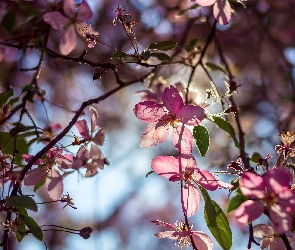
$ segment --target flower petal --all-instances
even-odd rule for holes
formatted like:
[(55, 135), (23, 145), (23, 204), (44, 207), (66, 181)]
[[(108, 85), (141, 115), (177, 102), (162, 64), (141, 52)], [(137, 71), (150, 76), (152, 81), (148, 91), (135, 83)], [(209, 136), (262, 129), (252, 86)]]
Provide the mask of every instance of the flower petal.
[(225, 25), (229, 23), (231, 19), (231, 7), (227, 0), (217, 0), (213, 7), (213, 14), (215, 18), (221, 25)]
[(178, 91), (173, 85), (170, 85), (170, 87), (166, 87), (164, 90), (162, 97), (163, 103), (164, 105), (171, 114), (176, 114), (176, 113), (184, 104), (183, 100)]
[(176, 114), (176, 118), (181, 122), (188, 125), (192, 126), (196, 126), (200, 124), (203, 120), (205, 116), (205, 110), (202, 108), (198, 106), (190, 105), (184, 105), (178, 110)]
[(156, 122), (163, 117), (166, 113), (162, 106), (159, 104), (155, 102), (151, 101), (143, 101), (145, 102), (141, 102), (135, 105), (134, 112), (136, 117), (141, 120), (148, 123), (152, 123)]
[[(200, 231), (191, 231), (193, 232), (192, 236), (195, 246), (199, 247), (198, 248), (198, 249), (207, 250), (213, 250), (213, 243), (210, 237), (206, 234)], [(190, 242), (190, 237), (189, 240)]]
[(161, 226), (167, 227), (172, 229), (177, 230), (176, 226), (169, 223), (164, 222), (159, 220), (154, 220), (152, 221), (151, 222), (151, 223), (155, 223), (156, 225)]
[(259, 217), (263, 212), (265, 208), (263, 203), (257, 200), (255, 201), (251, 200), (247, 200), (240, 205), (235, 212), (235, 215), (240, 223), (246, 223), (251, 222)]
[(73, 0), (64, 0), (64, 2), (63, 9), (67, 16), (68, 15), (70, 17), (74, 17), (76, 14), (76, 8), (75, 1)]
[(274, 232), (273, 227), (272, 227), (268, 225), (262, 224), (258, 224), (253, 227), (253, 232), (254, 236), (260, 238), (264, 238), (274, 234)]
[(82, 21), (86, 21), (92, 18), (93, 14), (93, 13), (88, 3), (84, 0), (83, 0), (79, 8), (78, 13), (78, 20)]
[(290, 172), (286, 169), (280, 168), (275, 168), (277, 169), (273, 169), (267, 172), (263, 177), (267, 186), (271, 192), (279, 193), (280, 192), (286, 189), (286, 188), (289, 189), (289, 185), (291, 180), (291, 176)]
[(148, 148), (156, 145), (165, 141), (168, 136), (169, 132), (169, 126), (163, 126), (161, 121), (157, 123), (152, 123), (148, 125), (144, 133), (142, 134), (141, 139), (140, 145), (143, 147)]
[(240, 183), (240, 187), (243, 194), (250, 197), (251, 198), (259, 198), (261, 199), (265, 197), (266, 195), (265, 190), (265, 186), (264, 181), (262, 177), (254, 173), (248, 172), (247, 172), (241, 176)]
[(45, 181), (46, 188), (50, 198), (53, 200), (57, 200), (62, 196), (63, 190), (63, 179), (61, 175), (53, 168), (52, 168), (50, 172), (48, 174), (48, 178), (46, 178), (46, 183)]
[(205, 170), (199, 170), (195, 172), (193, 176), (194, 180), (204, 188), (208, 190), (213, 191), (217, 189), (219, 185), (216, 179), (209, 171)]
[(76, 46), (77, 40), (77, 36), (76, 31), (74, 25), (71, 25), (63, 34), (60, 39), (60, 44), (59, 49), (60, 47), (60, 52), (64, 55), (68, 55)]
[(200, 202), (200, 195), (198, 190), (195, 186), (191, 185), (187, 185), (182, 188), (181, 197), (182, 208), (183, 210), (187, 215), (187, 216), (191, 216), (195, 214), (198, 210)]
[(274, 229), (277, 234), (282, 234), (289, 231), (291, 229), (293, 221), (293, 217), (292, 217), (291, 213), (285, 212), (287, 211), (282, 210), (281, 206), (277, 204), (273, 204), (275, 205), (272, 205), (269, 212), (270, 218), (274, 225)]
[(213, 5), (216, 1), (217, 0), (195, 0), (195, 2), (202, 6), (209, 6)]
[(98, 129), (98, 124), (97, 126), (98, 122), (98, 113), (96, 109), (92, 107), (90, 107), (91, 113), (92, 111), (91, 120), (91, 135), (94, 132)]
[[(22, 158), (27, 162), (28, 162), (34, 157), (32, 155), (24, 154), (22, 154)], [(34, 165), (38, 165), (44, 162), (43, 161), (43, 160), (39, 158), (40, 159), (38, 159), (32, 164)]]
[(178, 126), (173, 128), (172, 139), (172, 141), (176, 149), (182, 154), (191, 154), (194, 140), (193, 136), (189, 129), (184, 126)]
[(170, 178), (173, 176), (179, 176), (179, 164), (177, 159), (171, 156), (159, 156), (155, 158), (154, 158), (151, 163), (151, 166), (155, 173), (165, 178)]
[(90, 135), (89, 137), (89, 129), (87, 123), (85, 119), (84, 119), (77, 121), (75, 124), (75, 125), (79, 132), (81, 136), (85, 139), (89, 139)]
[(95, 135), (92, 139), (92, 141), (98, 145), (102, 146), (104, 142), (105, 138), (105, 132), (104, 128), (101, 128)]
[(173, 234), (176, 232), (172, 231), (163, 231), (165, 232), (160, 232), (156, 234), (153, 235), (159, 238), (167, 238), (175, 240), (179, 237), (178, 236)]
[(53, 11), (55, 12), (50, 12), (44, 15), (44, 18), (43, 16), (44, 21), (48, 23), (53, 29), (57, 29), (60, 30), (64, 29), (69, 22), (70, 21), (59, 12), (57, 11)]
[(31, 185), (35, 185), (39, 183), (44, 180), (44, 179), (47, 174), (47, 168), (45, 167), (41, 167), (29, 171), (27, 175), (24, 180), (24, 185), (31, 186)]

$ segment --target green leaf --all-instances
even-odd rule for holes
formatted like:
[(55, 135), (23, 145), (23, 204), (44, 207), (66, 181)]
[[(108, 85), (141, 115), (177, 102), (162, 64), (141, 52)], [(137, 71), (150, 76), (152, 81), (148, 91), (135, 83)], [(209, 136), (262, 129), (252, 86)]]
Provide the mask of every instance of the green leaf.
[(183, 15), (188, 11), (194, 9), (195, 9), (201, 5), (198, 4), (196, 4), (186, 9), (182, 10), (178, 13), (178, 16), (182, 16)]
[(210, 69), (214, 71), (218, 70), (223, 72), (224, 73), (226, 72), (219, 66), (213, 63), (209, 62), (206, 63), (206, 64)]
[(3, 108), (8, 102), (10, 98), (14, 95), (14, 91), (12, 87), (10, 85), (10, 89), (8, 91), (1, 93), (0, 94), (0, 108)]
[[(26, 126), (22, 124), (17, 125), (19, 126), (16, 125), (16, 127), (12, 128), (9, 133), (11, 137), (13, 137), (17, 134), (15, 133), (19, 133), (27, 131), (31, 129), (34, 129), (34, 126)], [(29, 134), (28, 136), (30, 136)]]
[(226, 212), (228, 213), (238, 208), (244, 201), (248, 200), (248, 197), (247, 197), (240, 193), (237, 194), (237, 195), (231, 198), (227, 206), (227, 208)]
[(26, 225), (30, 231), (38, 240), (43, 241), (44, 237), (41, 227), (38, 224), (32, 217), (23, 215), (19, 215), (19, 217)]
[[(5, 154), (8, 154), (12, 155), (14, 150), (14, 140), (11, 138), (9, 133), (0, 131), (0, 149), (2, 149), (3, 150)], [(16, 148), (17, 152), (15, 155), (15, 163), (19, 165), (21, 165), (22, 159), (22, 154), (28, 154), (28, 150), (29, 146), (27, 144), (25, 139), (23, 138), (18, 138), (16, 142)]]
[(260, 160), (261, 156), (258, 152), (254, 152), (250, 159), (252, 162), (253, 160), (253, 162), (258, 164), (259, 162), (259, 158)]
[(16, 16), (14, 11), (8, 11), (4, 16), (2, 20), (2, 25), (6, 31), (10, 34), (11, 34), (16, 30), (17, 26), (16, 20)]
[(29, 209), (36, 212), (38, 211), (38, 208), (36, 203), (32, 197), (25, 195), (21, 195), (23, 196), (13, 196), (9, 197), (6, 199), (6, 203), (8, 207), (21, 207)]
[(123, 52), (119, 51), (114, 52), (111, 56), (111, 59), (122, 59), (122, 58), (127, 56), (127, 54)]
[(143, 60), (147, 60), (151, 57), (151, 53), (148, 51), (146, 51), (141, 54)]
[(163, 42), (153, 43), (149, 44), (148, 49), (158, 50), (165, 51), (171, 50), (177, 48), (178, 44), (176, 42), (172, 41), (161, 41)]
[(207, 191), (203, 188), (199, 186), (205, 201), (204, 216), (205, 220), (210, 231), (216, 240), (219, 244), (224, 250), (228, 250), (231, 248), (232, 244), (232, 233), (227, 218), (224, 213), (220, 207), (215, 201), (211, 199)]
[(23, 224), (21, 220), (17, 220), (19, 221), (17, 222), (22, 224), (18, 225), (17, 229), (16, 236), (18, 242), (21, 242), (22, 240), (26, 235), (26, 230), (27, 232), (26, 227), (24, 223)]
[(192, 39), (189, 43), (184, 46), (184, 49), (189, 52), (195, 49), (196, 47), (196, 45), (198, 41), (198, 39)]
[(235, 135), (235, 133), (234, 129), (230, 123), (223, 119), (219, 117), (213, 117), (213, 120), (215, 124), (219, 126), (219, 127), (230, 135), (233, 139), (236, 147), (239, 149), (240, 147), (239, 143)]
[(199, 126), (195, 126), (193, 130), (193, 136), (195, 140), (195, 142), (202, 157), (204, 157), (206, 154), (209, 148), (210, 143), (210, 139), (208, 130), (204, 126), (200, 125), (197, 125)]
[(167, 54), (163, 53), (151, 53), (151, 57), (155, 57), (161, 61), (171, 61), (171, 59)]
[(155, 172), (152, 170), (150, 171), (146, 174), (146, 178), (151, 174)]

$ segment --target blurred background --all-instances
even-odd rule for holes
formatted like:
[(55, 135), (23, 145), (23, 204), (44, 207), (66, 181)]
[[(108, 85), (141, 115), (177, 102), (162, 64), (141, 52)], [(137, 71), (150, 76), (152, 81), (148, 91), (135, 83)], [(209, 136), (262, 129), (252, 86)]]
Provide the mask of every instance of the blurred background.
[[(124, 249), (128, 250), (139, 249), (173, 249), (174, 243), (170, 240), (162, 240), (155, 238), (153, 234), (167, 229), (150, 224), (151, 220), (159, 220), (174, 224), (176, 220), (183, 220), (180, 202), (179, 185), (173, 184), (155, 174), (145, 175), (151, 170), (150, 161), (158, 155), (176, 155), (177, 153), (171, 142), (171, 133), (167, 142), (149, 149), (139, 147), (140, 137), (147, 125), (135, 117), (133, 111), (134, 105), (140, 101), (142, 95), (135, 92), (147, 89), (151, 82), (150, 78), (123, 89), (98, 105), (94, 105), (99, 115), (99, 126), (104, 128), (106, 132), (105, 144), (100, 148), (111, 164), (92, 178), (84, 178), (76, 172), (67, 176), (64, 180), (64, 194), (69, 193), (77, 209), (67, 207), (62, 210), (62, 204), (55, 203), (39, 205), (39, 213), (31, 213), (40, 225), (47, 224), (63, 226), (68, 228), (79, 229), (88, 226), (96, 229), (89, 239), (85, 240), (78, 235), (61, 232), (45, 232), (46, 244), (49, 250), (67, 249), (76, 250), (84, 248), (106, 250)], [(224, 26), (218, 24), (214, 39), (209, 46), (204, 60), (223, 66), (217, 52), (217, 43), (220, 45), (238, 84), (242, 84), (233, 96), (239, 107), (242, 128), (245, 133), (246, 151), (250, 155), (257, 151), (264, 157), (269, 151), (275, 156), (274, 146), (280, 143), (277, 136), (280, 132), (294, 129), (295, 99), (294, 71), (295, 59), (295, 2), (291, 0), (274, 1), (248, 0), (245, 7), (235, 1), (229, 1), (234, 10), (231, 22)], [(125, 13), (131, 15), (130, 22), (139, 22), (131, 27), (136, 35), (139, 51), (143, 51), (152, 42), (172, 40), (183, 46), (193, 39), (198, 39), (196, 45), (202, 48), (211, 30), (213, 22), (212, 7), (201, 7), (195, 8), (180, 15), (181, 11), (195, 5), (187, 0), (128, 0), (124, 1), (112, 0), (87, 0), (94, 14), (90, 22), (93, 28), (99, 32), (99, 41), (125, 52), (132, 52), (132, 47), (120, 23), (113, 25), (113, 20), (116, 16), (115, 10), (119, 4), (125, 9)], [(93, 75), (102, 73), (103, 69), (56, 58), (45, 56), (38, 84), (46, 93), (44, 103), (37, 99), (28, 108), (38, 127), (42, 128), (59, 122), (63, 128), (67, 125), (82, 102), (97, 97), (118, 86), (113, 73), (109, 70), (93, 81)], [(45, 13), (60, 7), (60, 3), (51, 7), (45, 1), (13, 1), (5, 0), (0, 3), (0, 22), (9, 11), (15, 13), (18, 26), (13, 35), (9, 35), (4, 28), (0, 26), (0, 38), (11, 43), (17, 41), (25, 46), (19, 49), (0, 45), (0, 92), (7, 91), (12, 85), (17, 95), (21, 93), (23, 86), (30, 83), (34, 72), (20, 70), (36, 67), (41, 54), (39, 50), (25, 48), (27, 44), (40, 33), (40, 25), (46, 25), (42, 18)], [(192, 149), (199, 167), (215, 171), (226, 170), (226, 166), (239, 158), (239, 153), (230, 137), (211, 122), (205, 120), (202, 124), (207, 127), (210, 133), (210, 149), (203, 159), (196, 148)], [(78, 37), (78, 44), (69, 56), (78, 58), (86, 48), (88, 52), (85, 58), (96, 63), (119, 63), (119, 60), (110, 58), (114, 51), (108, 47), (97, 44), (93, 49), (88, 49), (84, 37)], [(182, 82), (186, 87), (191, 69), (182, 64), (161, 66), (152, 79), (154, 83), (161, 81), (167, 85)], [(247, 249), (248, 227), (237, 223), (232, 213), (228, 215), (233, 231), (233, 249)], [(197, 93), (197, 103), (206, 103), (206, 90), (211, 88), (210, 81), (201, 68), (197, 68), (193, 80), (193, 87)], [(118, 73), (123, 80), (133, 80), (149, 72), (148, 68), (129, 63), (118, 67)], [(197, 215), (190, 218), (195, 230), (207, 233), (214, 242), (214, 249), (220, 249), (207, 228), (203, 216), (203, 202)], [(45, 249), (45, 245), (29, 235), (19, 244), (11, 238), (12, 249)], [(185, 60), (190, 57), (197, 61), (199, 54), (181, 48), (176, 51), (168, 51), (175, 61)], [(228, 199), (228, 190), (218, 190), (209, 194), (225, 209)], [(228, 78), (220, 71), (210, 71), (216, 85), (223, 94), (226, 90), (223, 82)], [(58, 53), (60, 31), (52, 30), (49, 35), (48, 47)], [(23, 188), (24, 194), (34, 194), (38, 203), (49, 199), (41, 188), (35, 195), (32, 188)], [(73, 135), (80, 135), (74, 126), (70, 133), (61, 142), (63, 146), (73, 143)], [(213, 114), (223, 111), (219, 103), (206, 107), (206, 112)], [(44, 143), (34, 143), (29, 154), (34, 154), (44, 147)], [(218, 174), (219, 179), (228, 182), (235, 177)], [(87, 108), (83, 117), (90, 124), (90, 113)], [(66, 149), (75, 154), (79, 146), (71, 146)], [(28, 18), (27, 12), (21, 6), (31, 9), (32, 18)], [(235, 128), (234, 115), (229, 115), (229, 120)], [(20, 116), (15, 116), (9, 122), (16, 122)], [(25, 117), (24, 121), (30, 124), (29, 118)], [(253, 245), (252, 249), (260, 249)]]

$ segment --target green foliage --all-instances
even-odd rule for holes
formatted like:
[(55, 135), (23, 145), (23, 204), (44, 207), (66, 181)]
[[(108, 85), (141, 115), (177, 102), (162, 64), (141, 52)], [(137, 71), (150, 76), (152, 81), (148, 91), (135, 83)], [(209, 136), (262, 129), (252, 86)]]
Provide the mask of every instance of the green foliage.
[[(11, 129), (9, 133), (11, 137), (13, 137), (17, 135), (18, 133), (25, 132), (27, 131), (36, 128), (33, 126), (26, 126), (20, 123), (19, 125), (16, 124), (14, 128)], [(26, 136), (30, 136), (35, 134), (35, 132), (29, 134), (27, 133), (26, 132)]]
[(14, 94), (14, 91), (12, 87), (10, 85), (10, 89), (8, 91), (1, 93), (0, 94), (0, 108), (2, 108), (7, 104), (10, 99)]
[(187, 11), (198, 8), (200, 5), (198, 4), (196, 4), (186, 9), (180, 11), (178, 14), (180, 16), (184, 15)]
[(148, 51), (144, 51), (141, 55), (143, 60), (147, 60), (151, 57), (151, 53)]
[(235, 135), (235, 131), (231, 124), (225, 120), (219, 117), (213, 117), (213, 120), (215, 124), (230, 135), (233, 139), (236, 147), (239, 149), (240, 147), (239, 143)]
[(192, 39), (189, 43), (184, 46), (184, 49), (188, 52), (192, 51), (196, 49), (196, 45), (198, 41), (198, 39)]
[(34, 186), (34, 192), (36, 192), (40, 187), (44, 185), (46, 181), (46, 177), (44, 177), (44, 179), (39, 183)]
[(127, 56), (129, 56), (125, 53), (120, 51), (116, 51), (111, 55), (111, 59), (121, 59)]
[(208, 130), (204, 126), (200, 125), (196, 126), (195, 126), (193, 130), (193, 136), (195, 140), (195, 142), (200, 153), (203, 158), (206, 154), (209, 148), (210, 142), (210, 138)]
[(178, 44), (176, 42), (172, 41), (164, 41), (160, 42), (154, 43), (149, 44), (148, 49), (151, 50), (157, 50), (166, 51), (171, 50), (177, 48)]
[(226, 212), (228, 213), (238, 208), (244, 201), (248, 200), (248, 197), (244, 196), (243, 194), (239, 192), (239, 193), (230, 199), (229, 203), (228, 203)]
[(11, 34), (15, 31), (17, 27), (16, 16), (14, 11), (8, 11), (4, 16), (2, 20), (2, 25), (6, 31), (10, 34)]
[(22, 195), (20, 196), (13, 196), (9, 197), (6, 199), (6, 203), (8, 207), (15, 207), (19, 208), (20, 207), (29, 209), (36, 212), (38, 211), (38, 208), (36, 203), (32, 197), (26, 195)]
[(227, 218), (224, 213), (220, 207), (215, 201), (211, 199), (207, 191), (203, 188), (199, 186), (199, 187), (201, 191), (205, 202), (204, 215), (205, 220), (210, 231), (216, 240), (219, 244), (224, 250), (228, 250), (231, 248), (232, 244), (232, 234)]
[[(18, 138), (17, 136), (16, 145), (14, 145), (14, 140), (15, 139), (11, 138), (10, 133), (0, 131), (0, 148), (5, 154), (9, 154), (12, 155), (14, 151), (15, 150), (16, 150), (15, 159), (15, 163), (21, 165), (22, 159), (22, 154), (28, 154), (28, 146), (25, 139), (23, 138)], [(13, 147), (16, 146), (16, 148)]]
[(151, 53), (151, 57), (155, 57), (161, 61), (171, 61), (171, 59), (167, 54), (163, 53)]
[(260, 160), (261, 156), (258, 152), (254, 152), (250, 159), (251, 161), (257, 164), (259, 163), (259, 158)]
[(21, 213), (18, 217), (20, 221), (24, 223), (28, 228), (30, 231), (38, 240), (43, 241), (44, 237), (43, 232), (41, 228), (35, 220), (31, 217), (27, 215), (23, 215)]
[(211, 70), (216, 71), (222, 71), (224, 73), (226, 72), (219, 66), (213, 63), (209, 62), (206, 63), (206, 64)]

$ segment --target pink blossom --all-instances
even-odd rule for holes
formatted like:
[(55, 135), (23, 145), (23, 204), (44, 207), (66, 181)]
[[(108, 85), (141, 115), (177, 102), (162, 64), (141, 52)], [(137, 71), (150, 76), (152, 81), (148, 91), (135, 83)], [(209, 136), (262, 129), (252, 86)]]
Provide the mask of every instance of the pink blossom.
[(250, 199), (242, 203), (235, 212), (235, 215), (240, 223), (246, 223), (250, 222), (258, 218), (265, 210), (267, 207), (269, 214), (269, 216), (274, 225), (275, 231), (280, 234), (289, 231), (292, 225), (293, 218), (290, 212), (295, 212), (295, 197), (294, 193), (290, 188), (291, 175), (287, 169), (278, 168), (276, 169), (272, 169), (262, 176), (249, 172), (244, 173), (241, 177), (240, 182), (240, 186), (242, 193), (250, 198)]
[(190, 216), (196, 213), (199, 207), (200, 201), (200, 194), (195, 185), (196, 183), (206, 189), (213, 191), (217, 189), (219, 185), (216, 179), (210, 172), (206, 170), (202, 170), (197, 168), (197, 164), (193, 156), (189, 155), (179, 155), (177, 159), (171, 156), (159, 156), (152, 160), (151, 166), (154, 171), (159, 175), (172, 181), (184, 181), (185, 183), (182, 189), (182, 195), (181, 200), (183, 211), (189, 216)]
[(202, 6), (209, 6), (213, 5), (213, 14), (216, 20), (222, 25), (228, 24), (230, 22), (231, 18), (231, 12), (232, 10), (230, 5), (228, 1), (226, 0), (192, 0), (190, 1), (195, 2)]
[(198, 249), (205, 250), (213, 250), (213, 243), (208, 235), (200, 231), (194, 231), (192, 230), (192, 226), (190, 227), (183, 222), (182, 221), (178, 222), (174, 225), (157, 220), (151, 221), (157, 225), (167, 227), (173, 230), (174, 231), (166, 231), (155, 234), (156, 237), (161, 238), (168, 238), (174, 240), (176, 240), (178, 246), (181, 248), (185, 246), (192, 246), (191, 238), (193, 239), (194, 243), (194, 244)]
[(76, 13), (76, 6), (74, 0), (64, 0), (63, 8), (64, 12), (68, 17), (63, 16), (59, 11), (50, 12), (44, 15), (44, 21), (48, 23), (53, 29), (62, 30), (64, 31), (60, 39), (60, 52), (65, 55), (67, 55), (76, 47), (77, 41), (77, 36), (76, 31), (82, 36), (87, 38), (87, 35), (98, 35), (98, 32), (94, 31), (90, 25), (84, 22), (93, 17), (93, 13), (90, 7), (87, 2), (83, 0), (79, 7), (78, 11)]
[(78, 150), (76, 158), (74, 156), (72, 168), (74, 169), (78, 169), (82, 167), (83, 165), (86, 169), (86, 172), (85, 177), (91, 177), (98, 173), (98, 169), (102, 169), (104, 168), (105, 160), (103, 155), (101, 151), (96, 145), (92, 144), (89, 151), (86, 147), (82, 147)]
[[(281, 237), (274, 230), (271, 226), (263, 224), (258, 224), (253, 227), (253, 232), (255, 237), (260, 238), (261, 238), (260, 244), (260, 248), (263, 249), (267, 247), (271, 250), (285, 249), (285, 245)], [(295, 240), (294, 235), (293, 233), (291, 237), (287, 237), (289, 241), (292, 248), (293, 250), (295, 246)]]
[(189, 129), (183, 125), (178, 125), (180, 123), (192, 126), (196, 126), (204, 119), (205, 115), (204, 109), (198, 106), (184, 104), (183, 100), (175, 87), (171, 85), (170, 87), (166, 87), (162, 96), (164, 107), (158, 103), (153, 101), (146, 101), (136, 104), (134, 111), (136, 117), (141, 120), (149, 124), (142, 136), (140, 145), (144, 147), (149, 147), (154, 146), (165, 141), (168, 136), (170, 124), (173, 128), (172, 141), (177, 150), (181, 153), (186, 154), (192, 153), (193, 137)]
[[(102, 127), (99, 131), (98, 128), (98, 116), (99, 118), (97, 111), (93, 108), (91, 106), (90, 110), (92, 111), (91, 122), (91, 128), (90, 132), (87, 123), (88, 122), (84, 119), (77, 121), (75, 125), (77, 128), (80, 134), (86, 142), (87, 141), (91, 141), (97, 144), (98, 145), (102, 146), (104, 142), (105, 136), (105, 131)], [(94, 136), (94, 134), (98, 129), (98, 131)]]
[[(45, 180), (45, 184), (49, 197), (53, 200), (58, 200), (62, 196), (63, 190), (63, 180), (62, 176), (54, 166), (59, 164), (59, 159), (64, 157), (62, 154), (62, 150), (57, 148), (51, 148), (46, 154), (46, 159), (42, 160), (40, 159), (35, 162), (34, 165), (40, 165), (39, 167), (29, 171), (24, 179), (24, 185), (30, 186), (38, 184)], [(27, 155), (23, 155), (24, 161), (29, 161), (33, 156)]]

